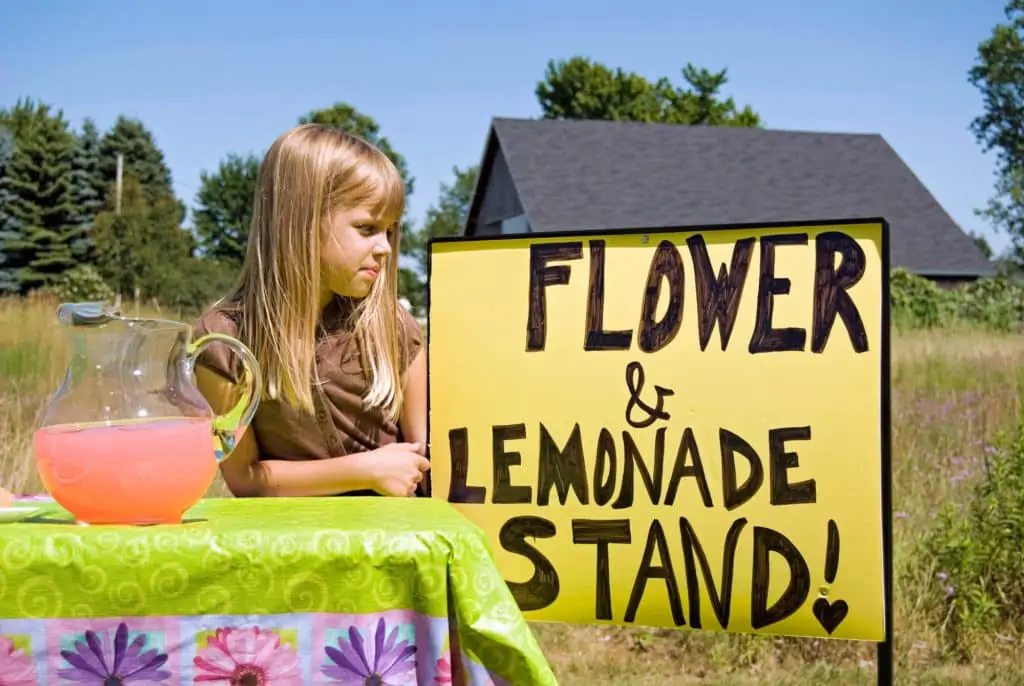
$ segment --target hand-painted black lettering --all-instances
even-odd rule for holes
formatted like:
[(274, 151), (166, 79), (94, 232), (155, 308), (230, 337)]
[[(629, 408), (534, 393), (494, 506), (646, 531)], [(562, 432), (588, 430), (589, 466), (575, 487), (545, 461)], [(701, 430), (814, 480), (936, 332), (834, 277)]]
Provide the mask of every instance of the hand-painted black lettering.
[(469, 460), (468, 431), (465, 427), (450, 430), (448, 434), (451, 471), (451, 480), (448, 498), (448, 502), (457, 503), (470, 503), (477, 504), (484, 503), (486, 498), (486, 488), (481, 486), (467, 486)]
[[(641, 563), (636, 575), (624, 616), (624, 622), (631, 623), (635, 621), (637, 612), (649, 579), (664, 579), (667, 590), (669, 605), (674, 624), (679, 627), (685, 625), (684, 614), (678, 585), (663, 528), (659, 521), (655, 519), (650, 526)], [(656, 566), (651, 563), (656, 546), (661, 564)]]
[(830, 584), (834, 583), (838, 570), (840, 558), (840, 537), (838, 527), (835, 521), (830, 519), (827, 525), (827, 537), (825, 569), (824, 575), (826, 583)]
[[(647, 464), (631, 434), (627, 431), (622, 432), (624, 452), (623, 475), (623, 489), (618, 500), (613, 507), (617, 509), (631, 506), (633, 498), (633, 471), (638, 469), (652, 505), (658, 505), (660, 501), (664, 472), (664, 456), (666, 427), (659, 427), (655, 433), (653, 465), (653, 469), (649, 469)], [(628, 494), (625, 485), (628, 481), (629, 485)]]
[[(674, 505), (681, 479), (685, 477), (694, 477), (704, 505), (709, 508), (713, 506), (712, 496), (699, 451), (692, 428), (687, 427), (682, 435), (666, 492), (665, 505), (670, 506)], [(693, 466), (687, 465), (687, 455), (693, 455)]]
[(727, 533), (723, 553), (721, 579), (721, 584), (716, 588), (707, 557), (693, 527), (686, 518), (680, 517), (679, 523), (686, 568), (686, 581), (691, 628), (697, 629), (702, 628), (701, 607), (696, 564), (698, 559), (713, 610), (721, 628), (727, 631), (730, 617), (735, 555), (739, 539), (747, 520), (743, 518), (735, 520)]
[(628, 329), (624, 330), (605, 331), (603, 322), (604, 316), (605, 276), (605, 240), (591, 240), (589, 244), (590, 258), (590, 275), (586, 322), (587, 327), (584, 345), (584, 350), (628, 350), (632, 342), (632, 331)]
[(540, 424), (540, 437), (537, 500), (537, 506), (548, 506), (552, 484), (556, 487), (560, 504), (565, 506), (571, 486), (579, 503), (585, 505), (589, 503), (587, 475), (580, 428), (576, 423), (564, 447), (560, 449), (545, 426)]
[(500, 425), (492, 427), (492, 443), (493, 485), (492, 502), (498, 504), (527, 504), (531, 502), (532, 496), (532, 488), (528, 485), (512, 485), (511, 480), (510, 467), (521, 465), (521, 454), (516, 451), (507, 451), (505, 447), (506, 441), (526, 438), (526, 427), (524, 423), (512, 425)]
[[(672, 341), (679, 331), (682, 320), (685, 273), (681, 257), (674, 243), (663, 239), (659, 244), (651, 261), (643, 298), (637, 339), (640, 349), (649, 353), (658, 351)], [(659, 322), (655, 320), (661, 288), (661, 282), (663, 278), (667, 281), (669, 301), (665, 313)]]
[(634, 466), (631, 454), (624, 450), (624, 455), (621, 485), (618, 496), (612, 505), (612, 509), (628, 509), (632, 507), (634, 502)]
[(775, 247), (787, 245), (807, 245), (808, 235), (803, 233), (766, 236), (761, 238), (759, 285), (754, 328), (748, 349), (751, 354), (759, 353), (803, 350), (806, 342), (806, 329), (796, 327), (777, 329), (773, 328), (774, 296), (789, 294), (791, 285), (790, 279), (775, 276)]
[[(866, 267), (865, 253), (862, 248), (852, 237), (840, 232), (823, 232), (815, 239), (816, 255), (812, 336), (811, 351), (820, 354), (826, 347), (837, 313), (842, 319), (855, 352), (862, 353), (868, 351), (868, 339), (864, 325), (856, 305), (848, 291), (863, 278)], [(835, 253), (840, 253), (842, 259), (837, 269), (835, 262)]]
[(583, 259), (582, 241), (555, 243), (538, 243), (530, 245), (530, 264), (529, 297), (526, 351), (543, 350), (545, 346), (547, 317), (546, 302), (546, 287), (553, 285), (568, 285), (570, 278), (570, 267), (566, 265), (547, 266), (550, 261)]
[[(656, 403), (653, 408), (640, 398), (645, 381), (645, 374), (642, 364), (636, 360), (628, 364), (626, 368), (626, 384), (629, 395), (629, 400), (626, 407), (625, 414), (626, 422), (635, 428), (646, 428), (659, 419), (666, 420), (670, 419), (670, 414), (663, 409), (665, 398), (674, 395), (674, 390), (655, 385)], [(646, 413), (647, 417), (640, 420), (633, 419), (633, 407), (639, 407), (639, 409)]]
[[(790, 540), (782, 534), (769, 528), (754, 526), (754, 542), (751, 599), (751, 627), (757, 630), (781, 621), (798, 610), (808, 597), (810, 586), (810, 573), (806, 562), (800, 552)], [(769, 557), (772, 552), (782, 555), (789, 568), (789, 580), (785, 590), (772, 606), (768, 608), (768, 595), (770, 587), (770, 561)]]
[(738, 239), (734, 244), (730, 268), (722, 262), (716, 279), (703, 236), (698, 234), (687, 239), (694, 270), (698, 321), (699, 342), (701, 351), (707, 349), (716, 321), (719, 327), (721, 350), (726, 350), (735, 322), (755, 243), (755, 238)]
[(615, 443), (611, 433), (607, 428), (602, 428), (599, 434), (593, 477), (593, 491), (595, 505), (603, 506), (610, 502), (615, 493), (617, 474), (617, 460)]
[(773, 506), (812, 503), (816, 503), (816, 483), (814, 478), (792, 484), (788, 480), (787, 470), (800, 466), (797, 452), (787, 452), (786, 441), (807, 440), (811, 438), (811, 426), (772, 428), (769, 432), (770, 502)]
[[(721, 427), (719, 434), (722, 465), (723, 491), (723, 504), (727, 510), (732, 510), (744, 504), (754, 496), (763, 483), (764, 473), (760, 458), (752, 446), (739, 436)], [(750, 474), (742, 486), (737, 484), (737, 471), (735, 461), (735, 454), (742, 455), (750, 465)]]
[(526, 541), (527, 538), (550, 538), (556, 535), (556, 527), (552, 522), (544, 518), (533, 516), (519, 516), (509, 520), (500, 528), (499, 541), (502, 548), (507, 551), (527, 558), (533, 563), (534, 573), (527, 582), (506, 582), (521, 611), (539, 610), (552, 604), (558, 597), (560, 590), (560, 584), (557, 572), (547, 557), (536, 548)]
[(597, 544), (595, 619), (600, 620), (613, 620), (611, 604), (609, 545), (613, 543), (627, 544), (631, 542), (630, 523), (629, 519), (598, 520), (572, 519), (573, 544)]

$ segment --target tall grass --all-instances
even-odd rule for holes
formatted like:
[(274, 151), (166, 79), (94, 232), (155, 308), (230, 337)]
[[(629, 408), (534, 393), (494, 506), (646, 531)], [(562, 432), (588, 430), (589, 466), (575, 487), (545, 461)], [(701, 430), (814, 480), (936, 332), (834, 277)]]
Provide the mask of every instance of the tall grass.
[[(934, 330), (921, 332), (895, 331), (893, 338), (893, 454), (895, 577), (895, 629), (898, 683), (1024, 683), (1021, 608), (987, 614), (980, 623), (963, 621), (964, 611), (979, 607), (977, 599), (959, 597), (947, 570), (965, 556), (961, 531), (942, 527), (943, 510), (961, 512), (965, 522), (991, 506), (978, 498), (991, 474), (1000, 434), (1017, 435), (1024, 384), (1024, 335)], [(753, 683), (767, 678), (776, 683), (874, 683), (874, 646), (836, 641), (776, 638), (637, 628), (577, 627), (537, 624), (534, 630), (564, 684)], [(41, 491), (31, 452), (32, 431), (39, 410), (60, 379), (66, 354), (50, 300), (0, 301), (0, 483), (21, 493)], [(982, 602), (998, 604), (1008, 580)], [(1023, 444), (1010, 448), (1009, 456), (1024, 454)], [(983, 529), (972, 529), (974, 538), (986, 538)], [(1012, 532), (1024, 541), (1024, 524)], [(1020, 563), (1020, 584), (1024, 587), (1024, 563)], [(210, 495), (225, 493), (218, 483)], [(1024, 512), (1024, 492), (1017, 503)], [(1017, 556), (1024, 559), (1024, 542)]]

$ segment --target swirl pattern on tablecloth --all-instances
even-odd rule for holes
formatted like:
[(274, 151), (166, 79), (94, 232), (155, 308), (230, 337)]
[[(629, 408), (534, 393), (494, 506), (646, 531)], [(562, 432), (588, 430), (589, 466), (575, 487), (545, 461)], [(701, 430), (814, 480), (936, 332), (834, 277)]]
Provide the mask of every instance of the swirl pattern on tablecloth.
[(512, 684), (554, 683), (541, 653), (495, 564), (484, 534), (444, 502), (425, 499), (344, 498), (204, 500), (186, 515), (188, 523), (176, 526), (68, 526), (72, 518), (55, 505), (43, 520), (7, 525), (0, 540), (0, 620), (87, 619), (142, 616), (253, 615), (263, 616), (358, 615), (404, 611), (457, 622), (460, 644), (468, 654), (481, 656), (488, 669)]

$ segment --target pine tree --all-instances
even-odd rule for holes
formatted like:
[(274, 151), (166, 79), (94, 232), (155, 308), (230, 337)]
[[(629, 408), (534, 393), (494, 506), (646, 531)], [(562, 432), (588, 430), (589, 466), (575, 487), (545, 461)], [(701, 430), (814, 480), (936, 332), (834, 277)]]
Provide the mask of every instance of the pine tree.
[[(106, 183), (104, 197), (108, 197), (113, 190), (116, 178), (117, 154), (123, 154), (123, 175), (131, 174), (139, 181), (149, 202), (158, 202), (163, 196), (173, 196), (172, 176), (162, 151), (157, 145), (152, 134), (141, 121), (120, 115), (110, 130), (101, 137), (99, 148), (99, 173)], [(176, 221), (181, 222), (185, 215), (185, 205), (179, 202), (178, 207), (179, 216)]]
[(83, 238), (72, 247), (77, 260), (83, 261), (88, 258), (92, 247), (92, 228), (96, 216), (103, 208), (107, 184), (100, 174), (100, 138), (95, 124), (89, 117), (83, 122), (82, 131), (76, 137), (76, 144), (72, 164), (73, 201), (75, 205), (74, 224), (83, 231)]
[(13, 157), (15, 144), (13, 133), (5, 126), (0, 123), (0, 294), (16, 293), (19, 289), (19, 271), (15, 260), (7, 256), (6, 244), (11, 241), (17, 241), (20, 236), (20, 223), (13, 213), (14, 194), (11, 188), (11, 180), (8, 172), (10, 163)]
[(7, 267), (18, 270), (18, 289), (21, 294), (46, 285), (77, 264), (72, 249), (82, 238), (83, 232), (74, 222), (75, 208), (72, 191), (72, 158), (74, 151), (74, 138), (61, 111), (52, 114), (49, 105), (28, 100), (18, 102), (8, 114), (8, 121), (15, 138), (14, 152), (6, 173), (10, 189), (14, 195), (11, 213), (20, 224), (18, 235), (5, 241), (3, 246)]

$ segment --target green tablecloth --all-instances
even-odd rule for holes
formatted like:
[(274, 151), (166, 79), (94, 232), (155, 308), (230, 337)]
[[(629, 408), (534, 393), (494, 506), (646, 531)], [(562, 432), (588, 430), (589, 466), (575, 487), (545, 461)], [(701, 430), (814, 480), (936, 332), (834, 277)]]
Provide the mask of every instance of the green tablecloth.
[[(457, 672), (463, 670), (468, 683), (555, 684), (554, 676), (498, 571), (483, 533), (446, 503), (428, 499), (342, 498), (207, 499), (189, 511), (182, 526), (82, 527), (55, 505), (28, 522), (0, 524), (0, 657), (18, 655), (53, 684), (60, 669), (102, 672), (95, 662), (81, 661), (104, 647), (107, 655), (120, 655), (122, 672), (128, 663), (163, 676), (161, 683), (187, 683), (214, 670), (242, 669), (247, 658), (253, 667), (286, 675), (273, 683), (330, 683), (365, 676), (368, 683), (459, 683)], [(146, 668), (134, 664), (153, 652)], [(114, 662), (99, 660), (109, 672)], [(257, 652), (269, 663), (260, 668)]]

